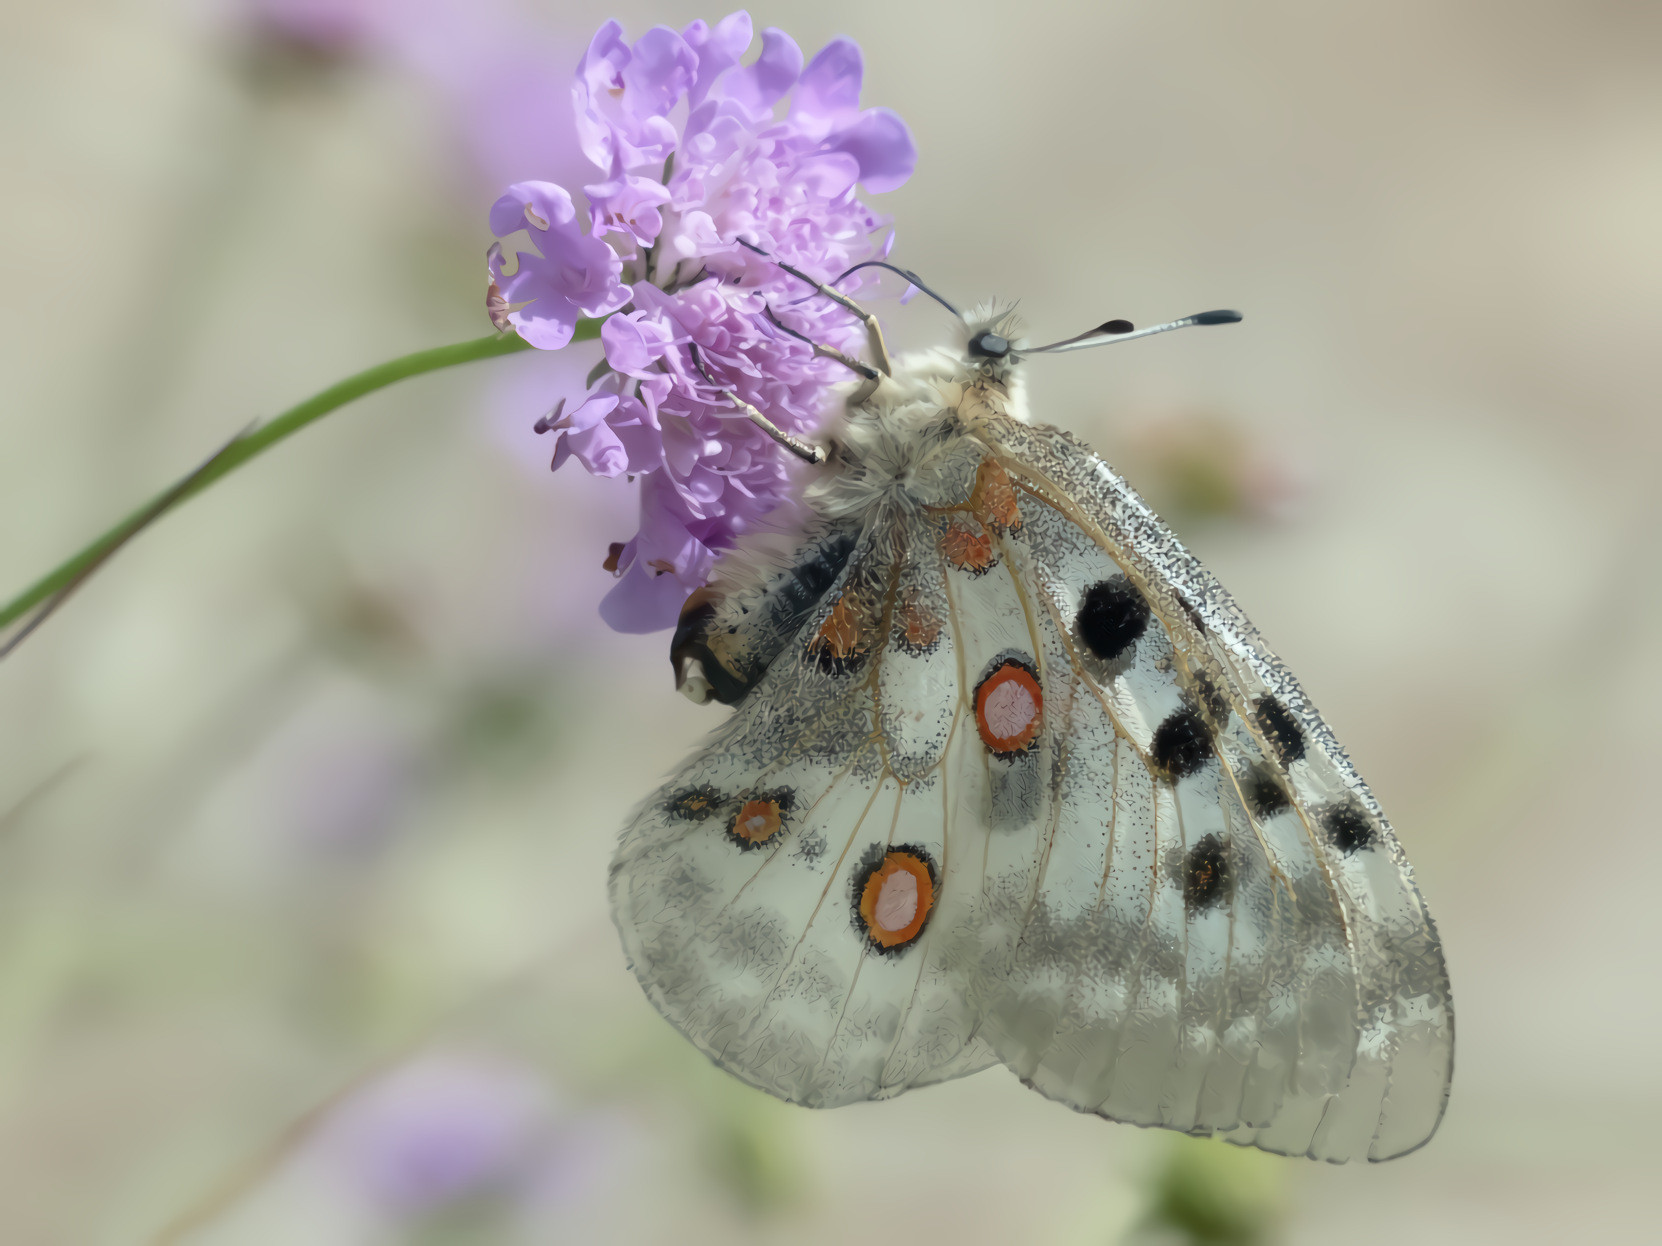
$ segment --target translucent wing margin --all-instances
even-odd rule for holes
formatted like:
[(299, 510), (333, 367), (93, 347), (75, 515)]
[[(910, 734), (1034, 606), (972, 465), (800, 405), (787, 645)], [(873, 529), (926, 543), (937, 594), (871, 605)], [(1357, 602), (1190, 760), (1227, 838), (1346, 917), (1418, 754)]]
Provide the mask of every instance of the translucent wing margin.
[(1016, 965), (978, 1032), (1023, 1079), (1049, 1097), (1114, 1119), (1209, 1134), (1272, 1151), (1329, 1160), (1388, 1159), (1424, 1144), (1442, 1116), (1452, 1066), (1453, 1016), (1443, 952), (1406, 860), (1377, 804), (1297, 684), (1224, 591), (1105, 462), (1059, 430), (999, 420), (983, 434), (1022, 493), (1023, 529), (1003, 542), (1014, 571), (1038, 605), (1050, 754), (1050, 833)]

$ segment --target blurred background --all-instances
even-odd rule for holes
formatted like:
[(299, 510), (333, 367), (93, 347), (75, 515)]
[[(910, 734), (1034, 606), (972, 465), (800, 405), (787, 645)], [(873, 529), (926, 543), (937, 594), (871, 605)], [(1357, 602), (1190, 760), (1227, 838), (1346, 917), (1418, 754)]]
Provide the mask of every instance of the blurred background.
[[(332, 416), (146, 532), (0, 668), (0, 1241), (34, 1243), (848, 1243), (1517, 1242), (1654, 1240), (1662, 850), (1654, 812), (1662, 591), (1656, 293), (1662, 286), (1662, 7), (1625, 0), (1320, 3), (789, 3), (752, 8), (811, 51), (843, 32), (866, 49), (866, 102), (898, 109), (922, 153), (910, 184), (874, 201), (900, 231), (896, 257), (957, 301), (1018, 297), (1034, 335), (1051, 340), (1115, 315), (1146, 323), (1217, 305), (1243, 308), (1245, 324), (1033, 365), (1037, 416), (1080, 433), (1122, 468), (1220, 575), (1305, 684), (1390, 813), (1445, 937), (1460, 1017), (1459, 1064), (1446, 1124), (1429, 1148), (1384, 1167), (1325, 1168), (1111, 1125), (1039, 1099), (1001, 1069), (887, 1102), (816, 1114), (778, 1104), (710, 1068), (653, 1013), (624, 967), (604, 902), (604, 868), (622, 818), (714, 720), (672, 693), (665, 637), (608, 634), (596, 616), (607, 544), (633, 531), (630, 488), (549, 469), (531, 424), (587, 372), (597, 347), (495, 361), (406, 383)], [(637, 33), (724, 10), (620, 0), (9, 0), (0, 11), (0, 596), (8, 596), (247, 425), (374, 361), (483, 333), (485, 209), (508, 180), (592, 181), (569, 136), (569, 80), (586, 39), (610, 15)], [(939, 337), (941, 317), (923, 301), (890, 311), (903, 342)]]

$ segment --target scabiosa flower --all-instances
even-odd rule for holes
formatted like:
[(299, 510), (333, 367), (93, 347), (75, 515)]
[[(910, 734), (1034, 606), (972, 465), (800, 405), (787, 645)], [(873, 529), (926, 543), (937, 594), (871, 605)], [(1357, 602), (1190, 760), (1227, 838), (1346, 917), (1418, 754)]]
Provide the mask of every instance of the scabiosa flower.
[[(601, 28), (579, 65), (574, 97), (579, 141), (603, 176), (585, 187), (589, 222), (581, 225), (570, 193), (547, 182), (523, 182), (509, 188), (491, 211), (492, 230), (500, 238), (525, 229), (537, 247), (509, 263), (498, 244), (490, 252), (493, 316), (545, 350), (568, 344), (580, 317), (606, 317), (601, 336), (605, 358), (582, 401), (561, 405), (537, 427), (555, 433), (554, 468), (574, 458), (593, 474), (640, 476), (640, 530), (607, 560), (621, 580), (600, 606), (603, 619), (619, 631), (650, 631), (671, 625), (685, 596), (705, 581), (716, 553), (781, 503), (790, 478), (786, 455), (727, 395), (755, 407), (787, 433), (811, 432), (822, 412), (827, 389), (849, 373), (814, 352), (813, 342), (858, 355), (865, 330), (847, 310), (807, 292), (779, 261), (827, 281), (888, 249), (885, 221), (865, 206), (857, 190), (885, 191), (902, 185), (914, 167), (916, 151), (904, 123), (888, 109), (860, 109), (861, 55), (851, 40), (835, 39), (809, 61), (783, 31), (766, 30), (756, 59), (741, 64), (754, 36), (748, 15), (738, 11), (716, 24), (653, 29), (630, 45), (616, 21)], [(858, 290), (858, 273), (839, 288)]]

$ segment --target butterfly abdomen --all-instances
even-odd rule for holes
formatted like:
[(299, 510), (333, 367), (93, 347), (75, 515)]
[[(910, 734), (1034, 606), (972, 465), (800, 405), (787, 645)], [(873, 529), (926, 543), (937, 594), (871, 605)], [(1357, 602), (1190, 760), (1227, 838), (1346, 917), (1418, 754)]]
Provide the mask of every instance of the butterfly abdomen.
[(760, 679), (776, 656), (798, 632), (830, 587), (843, 572), (857, 541), (857, 525), (820, 525), (818, 535), (805, 536), (781, 568), (754, 555), (748, 561), (743, 552), (733, 551), (720, 563), (721, 581), (689, 598), (671, 642), (671, 660), (677, 674), (677, 686), (694, 701), (716, 700), (732, 706), (744, 698)]

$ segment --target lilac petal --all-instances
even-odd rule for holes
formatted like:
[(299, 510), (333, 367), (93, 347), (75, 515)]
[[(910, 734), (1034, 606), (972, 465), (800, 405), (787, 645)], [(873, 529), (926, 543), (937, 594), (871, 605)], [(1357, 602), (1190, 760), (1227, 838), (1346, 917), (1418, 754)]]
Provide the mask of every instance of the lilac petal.
[(659, 334), (649, 333), (646, 328), (632, 317), (619, 315), (608, 318), (601, 328), (601, 340), (608, 363), (618, 371), (631, 374), (644, 373), (666, 352), (667, 344)]
[(853, 125), (828, 137), (826, 150), (845, 152), (855, 157), (859, 166), (859, 179), (870, 192), (879, 193), (896, 189), (908, 180), (915, 167), (917, 151), (909, 129), (898, 115), (886, 108), (874, 108), (862, 113)]
[(655, 26), (639, 39), (632, 48), (631, 58), (622, 71), (625, 88), (625, 104), (637, 116), (662, 116), (670, 111), (695, 80), (699, 58), (678, 32), (664, 26)]
[(528, 307), (510, 314), (509, 318), (519, 335), (537, 349), (546, 350), (558, 350), (568, 345), (574, 332), (576, 317), (559, 314), (543, 315)]
[(663, 466), (662, 443), (656, 429), (645, 421), (626, 424), (613, 423), (612, 427), (627, 457), (626, 471), (633, 475), (656, 471)]
[(662, 440), (664, 457), (669, 470), (677, 476), (686, 476), (703, 456), (719, 452), (720, 442), (697, 431), (684, 418), (662, 422)]
[(797, 170), (798, 179), (815, 194), (828, 198), (835, 198), (845, 193), (858, 182), (861, 170), (858, 158), (850, 153), (835, 151), (828, 151), (804, 160)]
[(691, 586), (699, 584), (713, 559), (713, 552), (689, 531), (690, 520), (662, 474), (654, 474), (642, 482), (640, 531), (637, 535), (637, 559), (650, 571), (677, 574)]
[(838, 38), (827, 44), (813, 59), (802, 73), (792, 100), (791, 118), (800, 121), (815, 117), (832, 125), (852, 117), (857, 111), (863, 73), (863, 61), (858, 45), (846, 38)]
[(673, 575), (654, 574), (637, 561), (601, 601), (599, 611), (602, 620), (615, 631), (632, 634), (650, 633), (674, 626), (690, 590)]
[(616, 393), (598, 392), (590, 395), (575, 408), (567, 412), (550, 427), (575, 433), (586, 431), (607, 418), (618, 406), (620, 399)]
[(569, 342), (579, 316), (598, 316), (623, 306), (631, 296), (621, 282), (621, 259), (602, 240), (583, 233), (569, 194), (553, 183), (530, 181), (514, 184), (491, 208), (492, 227), (505, 235), (524, 228), (537, 243), (540, 255), (517, 253), (518, 270), (510, 276), (502, 274), (500, 256), (493, 257), (492, 270), (507, 301), (527, 303), (507, 317), (527, 340), (542, 349), (559, 349)]
[(568, 433), (562, 441), (562, 446), (569, 446), (571, 454), (578, 459), (591, 474), (600, 477), (615, 477), (628, 469), (628, 454), (614, 430), (606, 423), (598, 423), (585, 431)]
[(594, 36), (579, 63), (578, 70), (578, 82), (589, 90), (602, 90), (617, 83), (617, 75), (630, 56), (627, 42), (623, 37), (623, 27), (616, 19), (605, 22)]
[(683, 31), (683, 37), (698, 55), (697, 75), (689, 93), (689, 103), (695, 107), (703, 101), (717, 78), (737, 64), (753, 40), (753, 28), (749, 14), (741, 10), (733, 13), (722, 19), (712, 31), (702, 20), (695, 21)]
[(757, 60), (750, 65), (735, 70), (722, 81), (726, 98), (735, 100), (758, 112), (769, 109), (795, 84), (802, 69), (803, 55), (797, 44), (782, 31), (771, 27), (763, 31), (763, 49)]
[(626, 176), (583, 187), (590, 202), (594, 220), (592, 229), (595, 234), (614, 231), (627, 233), (642, 247), (651, 245), (662, 228), (662, 215), (658, 208), (671, 199), (668, 190), (658, 181), (640, 176)]
[(490, 212), (490, 224), (493, 232), (500, 238), (525, 228), (539, 233), (550, 229), (567, 230), (575, 223), (576, 213), (570, 195), (564, 188), (549, 182), (527, 181), (513, 184), (493, 205)]
[(615, 139), (600, 105), (612, 90), (622, 86), (622, 70), (631, 57), (619, 23), (613, 19), (600, 28), (579, 63), (577, 79), (571, 90), (580, 145), (586, 156), (601, 168), (609, 168), (613, 162)]

